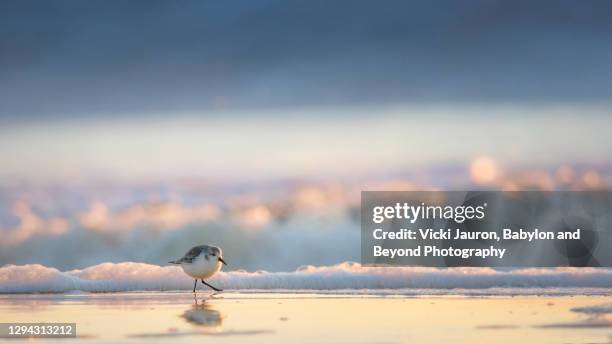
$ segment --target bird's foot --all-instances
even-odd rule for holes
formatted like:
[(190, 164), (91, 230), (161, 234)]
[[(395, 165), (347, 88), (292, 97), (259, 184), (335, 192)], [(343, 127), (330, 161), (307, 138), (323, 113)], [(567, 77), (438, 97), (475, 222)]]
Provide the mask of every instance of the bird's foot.
[(203, 280), (201, 280), (203, 284), (204, 284), (212, 289), (217, 292), (221, 292), (224, 290), (215, 287), (209, 284), (202, 279)]

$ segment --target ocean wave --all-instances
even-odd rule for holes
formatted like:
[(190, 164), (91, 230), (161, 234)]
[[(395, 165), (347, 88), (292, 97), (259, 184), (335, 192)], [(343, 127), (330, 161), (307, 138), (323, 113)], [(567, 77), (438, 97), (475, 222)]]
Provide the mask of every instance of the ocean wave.
[[(450, 268), (402, 267), (364, 267), (357, 263), (347, 262), (330, 266), (304, 266), (292, 272), (271, 272), (263, 271), (249, 272), (244, 270), (220, 272), (209, 281), (224, 289), (241, 291), (254, 290), (365, 290), (406, 289), (440, 290), (461, 289), (468, 290), (498, 288), (547, 289), (570, 288), (609, 288), (612, 292), (612, 269), (600, 268), (539, 268), (504, 270), (498, 270), (490, 268)], [(0, 268), (0, 293), (59, 293), (72, 291), (97, 292), (190, 290), (193, 286), (192, 279), (185, 275), (179, 266), (162, 266), (132, 262), (103, 263), (80, 270), (60, 271), (54, 268), (36, 264), (24, 265), (6, 265)]]

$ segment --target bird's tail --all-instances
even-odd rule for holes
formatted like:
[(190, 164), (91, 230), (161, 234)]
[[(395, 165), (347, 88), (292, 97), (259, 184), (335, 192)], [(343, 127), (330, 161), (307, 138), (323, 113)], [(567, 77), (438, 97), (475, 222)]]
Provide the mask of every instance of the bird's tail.
[(179, 264), (181, 263), (177, 260), (175, 261), (170, 261), (167, 263), (174, 264), (180, 265)]

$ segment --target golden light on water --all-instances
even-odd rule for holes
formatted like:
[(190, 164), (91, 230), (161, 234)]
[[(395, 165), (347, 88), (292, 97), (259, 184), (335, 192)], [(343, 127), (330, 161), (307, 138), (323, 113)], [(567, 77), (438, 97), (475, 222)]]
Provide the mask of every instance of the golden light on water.
[(100, 343), (129, 341), (136, 343), (191, 343), (196, 341), (222, 343), (323, 342), (454, 342), (459, 343), (492, 342), (517, 343), (602, 342), (608, 338), (604, 327), (609, 326), (608, 318), (577, 313), (569, 310), (579, 307), (587, 307), (608, 303), (611, 297), (586, 296), (541, 298), (532, 296), (500, 297), (425, 296), (417, 297), (357, 295), (291, 294), (252, 294), (226, 293), (221, 297), (194, 296), (189, 293), (125, 293), (115, 294), (46, 296), (41, 294), (31, 298), (0, 298), (0, 322), (34, 322), (46, 319), (77, 323), (77, 342)]
[(471, 162), (470, 167), (470, 176), (473, 182), (480, 185), (486, 184), (490, 184), (496, 180), (498, 176), (498, 169), (497, 165), (493, 159), (487, 156), (480, 156)]
[(564, 166), (559, 167), (556, 172), (555, 175), (556, 179), (561, 183), (566, 184), (571, 184), (573, 180), (575, 177), (575, 173), (574, 169), (570, 166), (566, 165), (562, 165)]
[(601, 178), (599, 174), (596, 170), (592, 169), (588, 169), (584, 174), (583, 173), (582, 180), (587, 188), (591, 188), (591, 189), (600, 187), (601, 182)]

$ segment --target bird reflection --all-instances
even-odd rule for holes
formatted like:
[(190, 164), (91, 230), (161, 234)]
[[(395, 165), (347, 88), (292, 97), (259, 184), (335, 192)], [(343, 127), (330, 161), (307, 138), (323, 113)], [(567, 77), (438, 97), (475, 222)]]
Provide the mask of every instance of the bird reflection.
[(221, 329), (222, 324), (223, 320), (223, 315), (218, 311), (214, 309), (211, 305), (207, 303), (207, 299), (205, 299), (198, 301), (197, 297), (194, 297), (194, 305), (191, 306), (191, 308), (185, 311), (182, 316), (187, 322), (193, 325), (204, 327), (204, 328), (217, 330)]

